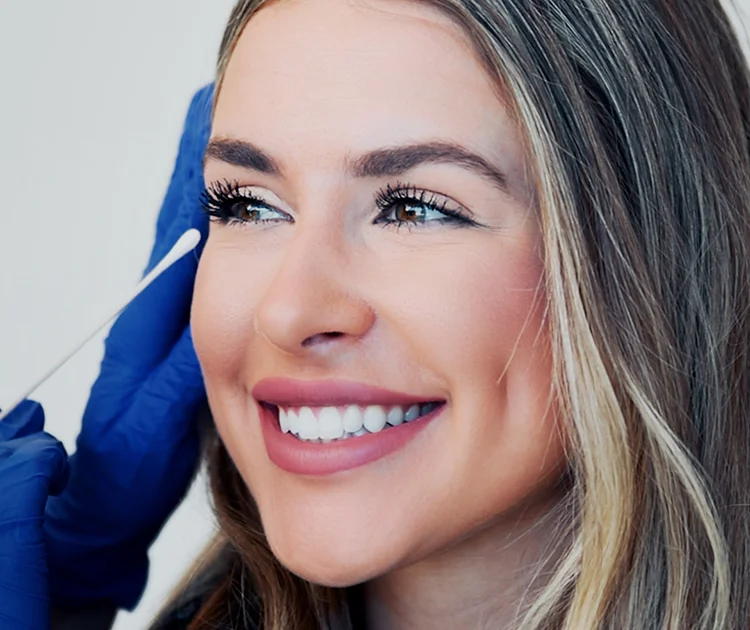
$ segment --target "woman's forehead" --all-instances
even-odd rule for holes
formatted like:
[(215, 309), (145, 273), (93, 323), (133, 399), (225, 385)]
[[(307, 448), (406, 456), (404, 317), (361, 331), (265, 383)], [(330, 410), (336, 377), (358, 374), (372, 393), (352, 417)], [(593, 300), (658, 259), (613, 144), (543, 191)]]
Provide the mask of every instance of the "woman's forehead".
[(375, 20), (387, 29), (398, 29), (409, 24), (418, 24), (443, 33), (455, 38), (457, 42), (470, 46), (469, 42), (454, 20), (432, 0), (273, 0), (264, 4), (248, 21), (248, 28), (257, 28), (272, 20), (278, 28), (287, 29), (288, 33), (299, 32), (303, 30), (316, 29), (318, 34), (324, 35), (342, 27), (349, 28), (355, 24), (354, 19), (360, 17), (371, 21)]
[[(368, 4), (343, 0), (283, 0), (262, 10), (250, 20), (231, 57), (225, 81), (245, 82), (262, 81), (260, 89), (281, 91), (282, 87), (297, 91), (300, 101), (310, 101), (324, 93), (337, 98), (371, 96), (375, 88), (388, 95), (393, 102), (399, 95), (410, 96), (417, 91), (425, 100), (438, 96), (446, 102), (458, 89), (478, 93), (494, 85), (473, 53), (470, 45), (459, 28), (427, 4), (421, 4), (379, 0)], [(415, 16), (417, 9), (424, 15)]]
[(387, 146), (440, 141), (461, 145), (486, 156), (511, 177), (521, 169), (522, 155), (514, 123), (498, 95), (496, 82), (486, 71), (459, 27), (428, 4), (395, 1), (351, 2), (344, 0), (283, 0), (264, 9), (249, 22), (230, 60), (217, 104), (213, 135), (245, 140), (261, 146), (281, 159), (298, 159), (302, 167), (326, 162), (342, 164), (352, 157)]

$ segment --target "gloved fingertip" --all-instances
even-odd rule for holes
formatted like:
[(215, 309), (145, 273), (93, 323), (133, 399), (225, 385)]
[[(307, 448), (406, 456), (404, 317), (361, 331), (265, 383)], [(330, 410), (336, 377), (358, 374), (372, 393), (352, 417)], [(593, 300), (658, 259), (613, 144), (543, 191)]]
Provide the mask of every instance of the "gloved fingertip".
[(196, 92), (189, 107), (186, 126), (191, 125), (196, 126), (201, 134), (207, 136), (210, 129), (210, 125), (211, 115), (215, 93), (215, 84), (212, 83), (205, 86)]
[(30, 400), (25, 400), (8, 415), (0, 424), (0, 441), (6, 441), (24, 437), (42, 431), (44, 426), (45, 417), (43, 408), (40, 403)]

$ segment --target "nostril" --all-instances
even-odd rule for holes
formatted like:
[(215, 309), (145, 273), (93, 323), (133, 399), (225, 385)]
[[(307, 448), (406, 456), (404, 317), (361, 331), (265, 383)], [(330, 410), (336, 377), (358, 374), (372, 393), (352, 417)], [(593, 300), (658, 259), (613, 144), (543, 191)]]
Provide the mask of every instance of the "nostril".
[(304, 340), (302, 344), (303, 347), (307, 347), (312, 346), (318, 343), (335, 339), (345, 336), (345, 333), (341, 332), (327, 332), (325, 333), (321, 333), (311, 336)]

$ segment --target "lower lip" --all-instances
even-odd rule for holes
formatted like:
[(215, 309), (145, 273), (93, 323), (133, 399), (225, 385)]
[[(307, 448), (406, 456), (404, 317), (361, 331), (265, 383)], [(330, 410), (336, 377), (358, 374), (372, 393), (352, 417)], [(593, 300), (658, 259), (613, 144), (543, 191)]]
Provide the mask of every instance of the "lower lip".
[(263, 435), (269, 459), (280, 468), (292, 474), (318, 476), (330, 475), (363, 466), (385, 457), (403, 448), (425, 428), (427, 424), (441, 413), (446, 404), (415, 420), (387, 428), (380, 432), (328, 443), (311, 443), (300, 440), (292, 434), (282, 432), (274, 412), (265, 406), (257, 403)]

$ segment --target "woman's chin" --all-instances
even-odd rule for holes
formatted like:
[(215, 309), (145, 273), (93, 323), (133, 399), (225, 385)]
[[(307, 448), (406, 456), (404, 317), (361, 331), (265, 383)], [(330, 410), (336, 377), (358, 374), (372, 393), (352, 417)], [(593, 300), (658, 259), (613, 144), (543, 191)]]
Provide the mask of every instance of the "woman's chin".
[(311, 583), (332, 588), (345, 588), (368, 581), (388, 571), (390, 567), (386, 560), (387, 553), (370, 549), (368, 553), (362, 553), (362, 549), (355, 550), (335, 549), (320, 547), (312, 548), (308, 545), (275, 546), (269, 537), (272, 551), (279, 562), (292, 573)]

